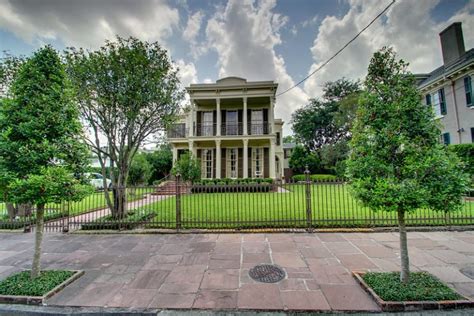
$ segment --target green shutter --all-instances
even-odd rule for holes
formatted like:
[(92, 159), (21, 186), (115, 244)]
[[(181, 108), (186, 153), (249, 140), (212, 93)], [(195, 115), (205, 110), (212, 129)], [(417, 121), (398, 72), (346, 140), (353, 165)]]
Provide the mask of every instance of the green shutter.
[(470, 76), (468, 76), (464, 78), (464, 82), (466, 101), (466, 105), (468, 106), (472, 106), (472, 80)]
[(426, 104), (427, 106), (431, 106), (431, 96), (430, 94), (426, 94), (425, 96)]
[(438, 91), (439, 94), (440, 108), (441, 115), (446, 115), (447, 113), (446, 103), (445, 99), (444, 88), (443, 88)]
[(450, 134), (448, 133), (443, 133), (443, 142), (445, 145), (449, 145), (450, 143)]

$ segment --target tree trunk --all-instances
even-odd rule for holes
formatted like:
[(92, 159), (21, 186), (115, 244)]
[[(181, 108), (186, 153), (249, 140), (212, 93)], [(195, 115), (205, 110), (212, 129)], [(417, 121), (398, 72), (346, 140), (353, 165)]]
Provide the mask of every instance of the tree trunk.
[(126, 199), (126, 189), (124, 185), (119, 183), (116, 185), (118, 186), (113, 188), (114, 205), (113, 210), (113, 217), (116, 219), (121, 219), (125, 218), (127, 214)]
[(400, 281), (405, 284), (409, 282), (409, 273), (410, 275), (409, 266), (409, 259), (407, 241), (407, 235), (405, 221), (405, 213), (402, 211), (398, 211), (399, 236), (400, 240), (400, 246), (401, 266)]
[(8, 215), (10, 220), (14, 220), (16, 218), (18, 210), (14, 204), (12, 203), (6, 203), (6, 207), (8, 212)]
[(35, 243), (35, 247), (32, 267), (31, 274), (31, 279), (34, 279), (40, 275), (40, 268), (41, 252), (43, 235), (44, 225), (44, 210), (45, 204), (37, 205), (36, 216), (36, 220)]

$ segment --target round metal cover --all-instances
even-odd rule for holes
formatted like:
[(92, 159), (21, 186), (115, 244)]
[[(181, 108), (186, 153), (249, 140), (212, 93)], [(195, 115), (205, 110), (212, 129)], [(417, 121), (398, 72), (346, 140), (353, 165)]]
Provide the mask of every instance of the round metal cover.
[(249, 272), (249, 276), (254, 280), (265, 283), (275, 283), (281, 281), (285, 276), (285, 272), (279, 267), (275, 265), (267, 264), (263, 264), (253, 267)]

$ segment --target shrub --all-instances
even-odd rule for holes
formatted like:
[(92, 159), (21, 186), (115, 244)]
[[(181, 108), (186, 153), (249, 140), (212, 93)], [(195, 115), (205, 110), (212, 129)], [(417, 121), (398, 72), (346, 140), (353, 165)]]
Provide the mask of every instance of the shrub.
[(180, 174), (183, 181), (189, 181), (193, 182), (199, 180), (201, 176), (201, 170), (199, 161), (190, 154), (185, 152), (178, 160), (172, 170), (172, 174), (176, 176), (176, 175)]
[[(334, 175), (326, 174), (313, 174), (315, 175), (310, 175), (310, 180), (314, 182), (327, 181), (334, 181), (338, 180), (338, 177)], [(295, 175), (291, 178), (296, 182), (306, 181), (306, 175), (302, 174), (304, 175)]]
[(474, 177), (474, 143), (470, 143), (472, 144), (464, 144), (452, 145), (448, 146), (448, 149), (456, 154), (464, 164), (465, 171), (471, 175), (471, 177)]

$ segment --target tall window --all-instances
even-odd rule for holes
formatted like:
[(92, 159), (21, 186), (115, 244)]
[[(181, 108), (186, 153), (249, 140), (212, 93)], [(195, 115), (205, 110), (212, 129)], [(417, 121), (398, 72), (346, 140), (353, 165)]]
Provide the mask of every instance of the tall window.
[(213, 112), (211, 111), (205, 111), (203, 112), (202, 113), (202, 131), (201, 135), (204, 136), (212, 136), (213, 134)]
[(202, 151), (202, 157), (201, 159), (202, 163), (201, 170), (201, 174), (202, 178), (213, 178), (213, 150), (211, 149), (205, 149), (203, 150)]
[(464, 84), (466, 101), (466, 105), (470, 107), (471, 106), (473, 106), (472, 93), (472, 81), (471, 76), (468, 76), (464, 78)]
[(238, 111), (226, 111), (226, 135), (238, 135)]
[(264, 125), (263, 116), (263, 110), (252, 110), (251, 113), (251, 134), (254, 135), (259, 135), (263, 134), (264, 128), (263, 123)]
[(254, 147), (253, 149), (252, 147), (252, 173), (253, 177), (257, 178), (261, 178), (264, 176), (263, 171), (264, 169), (263, 148), (258, 147)]
[(236, 148), (229, 148), (228, 147), (226, 156), (227, 158), (227, 166), (226, 170), (227, 176), (230, 178), (237, 178), (238, 176), (238, 149)]
[[(433, 104), (435, 113), (436, 116), (439, 117), (447, 114), (446, 104), (445, 97), (444, 88), (442, 88), (432, 95)], [(431, 103), (431, 97), (430, 99), (429, 97), (430, 101)], [(427, 97), (427, 101), (428, 103), (428, 99)]]

